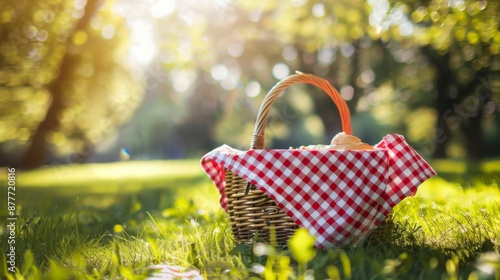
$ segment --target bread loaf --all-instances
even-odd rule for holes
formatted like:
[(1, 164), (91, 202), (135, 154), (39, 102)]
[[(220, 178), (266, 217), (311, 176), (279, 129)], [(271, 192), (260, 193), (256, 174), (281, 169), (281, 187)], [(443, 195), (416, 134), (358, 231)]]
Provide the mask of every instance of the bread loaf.
[[(336, 135), (332, 140), (330, 145), (316, 145), (302, 146), (297, 149), (306, 150), (374, 150), (375, 148), (368, 144), (364, 143), (357, 137), (353, 135), (349, 135), (343, 132)], [(295, 148), (290, 147), (291, 150)]]
[(361, 139), (353, 135), (349, 135), (344, 133), (345, 132), (340, 132), (342, 133), (339, 133), (333, 138), (331, 142), (330, 149), (345, 150), (372, 150), (375, 148), (374, 147), (368, 144), (362, 142)]

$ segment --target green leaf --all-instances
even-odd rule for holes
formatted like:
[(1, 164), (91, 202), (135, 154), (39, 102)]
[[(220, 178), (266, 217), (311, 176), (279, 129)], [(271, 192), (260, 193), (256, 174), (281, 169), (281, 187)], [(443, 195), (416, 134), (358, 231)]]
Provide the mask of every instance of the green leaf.
[(343, 267), (345, 279), (351, 279), (352, 276), (351, 263), (350, 259), (344, 251), (342, 251), (339, 256)]
[(47, 275), (47, 279), (68, 279), (70, 275), (70, 273), (63, 267), (53, 260), (51, 259), (49, 259), (49, 272)]
[(339, 270), (336, 266), (332, 265), (327, 267), (327, 272), (329, 279), (335, 280), (339, 280), (341, 279)]
[(4, 251), (0, 248), (0, 277), (3, 277), (7, 275), (8, 274), (7, 269), (7, 265)]
[(113, 256), (112, 254), (113, 263), (116, 265), (121, 265), (122, 261), (121, 262), (120, 250), (119, 246), (115, 241), (113, 244)]
[(120, 266), (119, 269), (120, 275), (124, 277), (125, 279), (129, 280), (133, 280), (134, 278), (133, 272), (128, 268), (124, 266)]
[(21, 270), (21, 274), (26, 277), (33, 265), (33, 263), (34, 257), (32, 251), (28, 249), (24, 254), (24, 261)]
[(245, 256), (250, 255), (252, 251), (252, 247), (249, 245), (243, 244), (239, 244), (235, 246), (229, 253), (232, 255), (238, 256), (238, 254), (244, 255)]
[(7, 268), (7, 263), (6, 254), (1, 248), (0, 251), (0, 278), (3, 279), (13, 280), (15, 279), (13, 275), (15, 274), (9, 272)]
[(160, 257), (158, 247), (155, 240), (151, 237), (150, 236), (146, 236), (146, 238), (152, 249), (155, 257), (156, 262), (160, 262)]

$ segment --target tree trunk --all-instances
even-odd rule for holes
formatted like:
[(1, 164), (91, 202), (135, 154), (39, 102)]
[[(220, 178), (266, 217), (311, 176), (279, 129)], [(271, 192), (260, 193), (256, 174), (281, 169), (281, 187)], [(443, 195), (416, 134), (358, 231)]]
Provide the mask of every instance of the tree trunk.
[[(488, 71), (479, 71), (474, 78), (468, 84), (462, 85), (458, 82), (449, 65), (449, 54), (439, 55), (429, 46), (423, 49), (424, 53), (428, 56), (438, 72), (436, 79), (437, 96), (436, 107), (438, 115), (435, 138), (434, 137), (435, 147), (433, 158), (447, 158), (446, 149), (450, 136), (451, 129), (460, 131), (463, 136), (464, 141), (463, 145), (467, 154), (467, 158), (470, 162), (475, 163), (483, 158), (482, 148), (483, 142), (482, 131), (482, 108), (490, 98), (488, 86), (482, 76)], [(451, 90), (456, 90), (455, 96), (451, 96)]]
[(450, 128), (448, 123), (451, 119), (450, 116), (454, 116), (452, 105), (457, 102), (457, 99), (454, 100), (450, 95), (450, 91), (455, 84), (455, 80), (452, 72), (449, 66), (449, 54), (439, 55), (431, 46), (426, 46), (421, 49), (422, 53), (426, 55), (435, 68), (437, 73), (435, 80), (436, 91), (437, 95), (436, 102), (436, 108), (438, 116), (437, 118), (435, 132), (433, 138), (433, 149), (432, 156), (435, 158), (447, 158), (446, 150), (450, 137)]
[[(59, 116), (69, 104), (64, 91), (65, 84), (70, 82), (72, 74), (78, 61), (77, 54), (67, 51), (75, 47), (72, 42), (71, 36), (68, 36), (66, 52), (61, 62), (59, 76), (48, 86), (51, 96), (51, 103), (44, 119), (39, 125), (31, 139), (30, 143), (19, 164), (18, 167), (24, 169), (30, 169), (38, 167), (46, 163), (47, 158), (51, 155), (50, 146), (47, 140), (47, 136), (52, 132), (57, 130), (60, 125)], [(77, 31), (86, 29), (89, 24), (90, 20), (97, 11), (101, 3), (101, 0), (88, 0), (84, 10), (84, 14), (77, 22), (71, 33), (72, 35)]]
[(451, 114), (453, 114), (453, 109), (452, 111), (451, 105), (453, 101), (448, 96), (450, 87), (451, 87), (450, 83), (452, 80), (450, 70), (443, 68), (437, 70), (438, 72), (436, 85), (437, 87), (437, 95), (436, 106), (438, 117), (437, 116), (436, 128), (433, 141), (435, 142), (433, 156), (435, 158), (447, 158), (446, 150), (450, 137), (450, 130), (447, 121), (447, 117)]
[(491, 85), (489, 81), (483, 77), (487, 71), (480, 71), (472, 81), (467, 85), (460, 88), (459, 95), (461, 98), (461, 102), (457, 109), (458, 113), (457, 114), (462, 116), (463, 120), (461, 123), (460, 127), (465, 139), (465, 148), (467, 152), (468, 159), (473, 165), (483, 158), (483, 135), (482, 124), (483, 114), (482, 110), (484, 106), (491, 98)]
[(483, 141), (481, 125), (482, 119), (482, 115), (481, 113), (476, 116), (469, 118), (467, 127), (462, 128), (462, 130), (466, 136), (465, 147), (467, 151), (468, 159), (473, 162), (477, 162), (483, 158), (482, 143)]

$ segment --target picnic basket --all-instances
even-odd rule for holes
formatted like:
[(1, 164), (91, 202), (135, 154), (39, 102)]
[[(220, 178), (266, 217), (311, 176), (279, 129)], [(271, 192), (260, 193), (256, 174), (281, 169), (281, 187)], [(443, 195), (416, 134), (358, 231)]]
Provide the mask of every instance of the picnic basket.
[[(238, 243), (249, 244), (255, 243), (257, 239), (269, 242), (272, 231), (278, 246), (286, 246), (287, 240), (291, 237), (298, 226), (270, 197), (253, 185), (226, 168), (225, 173), (225, 191), (227, 199), (227, 212), (229, 216), (232, 232)], [(333, 101), (339, 112), (343, 133), (352, 134), (350, 113), (347, 105), (338, 92), (328, 81), (313, 75), (298, 72), (284, 79), (274, 86), (266, 95), (258, 112), (251, 141), (251, 149), (265, 149), (265, 132), (267, 120), (272, 105), (282, 91), (291, 86), (300, 83), (313, 85), (324, 91)], [(386, 236), (390, 233), (392, 226), (391, 215), (388, 215), (382, 223), (367, 237), (373, 240), (381, 236)]]

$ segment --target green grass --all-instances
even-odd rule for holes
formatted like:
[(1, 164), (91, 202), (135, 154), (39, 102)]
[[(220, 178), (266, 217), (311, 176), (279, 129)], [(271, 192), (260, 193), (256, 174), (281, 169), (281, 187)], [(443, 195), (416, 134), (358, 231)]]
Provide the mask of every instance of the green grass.
[[(234, 279), (262, 278), (337, 279), (500, 279), (500, 188), (496, 179), (499, 163), (484, 163), (482, 167), (487, 176), (457, 183), (464, 178), (458, 166), (463, 163), (441, 161), (432, 164), (438, 172), (443, 171), (448, 178), (434, 177), (423, 184), (415, 197), (407, 198), (394, 209), (394, 229), (391, 235), (350, 248), (316, 251), (307, 245), (308, 235), (298, 234), (289, 251), (277, 250), (271, 245), (257, 244), (256, 248), (236, 244), (233, 239), (225, 213), (218, 208), (218, 193), (195, 161), (131, 162), (48, 168), (17, 174), (16, 203), (18, 218), (16, 225), (16, 274), (6, 273), (5, 258), (8, 250), (7, 207), (1, 201), (0, 224), (3, 229), (0, 240), (1, 255), (0, 278), (35, 279), (144, 279), (151, 273), (153, 264), (170, 264), (199, 269), (205, 278)], [(6, 175), (0, 171), (0, 184), (6, 185)]]

